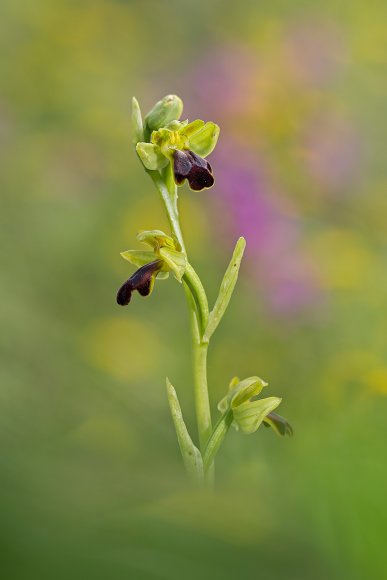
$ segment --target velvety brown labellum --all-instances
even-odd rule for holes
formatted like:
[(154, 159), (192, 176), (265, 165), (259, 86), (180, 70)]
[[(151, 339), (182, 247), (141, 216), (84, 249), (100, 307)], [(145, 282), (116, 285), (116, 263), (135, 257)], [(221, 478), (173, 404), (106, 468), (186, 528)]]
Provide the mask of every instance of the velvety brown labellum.
[(147, 296), (151, 293), (155, 277), (161, 269), (163, 264), (162, 260), (157, 260), (139, 268), (120, 288), (117, 293), (117, 303), (122, 306), (129, 304), (133, 290), (137, 290), (141, 296)]
[(197, 191), (211, 187), (214, 183), (214, 179), (211, 166), (206, 160), (189, 150), (176, 150), (174, 153), (174, 173), (176, 184), (182, 184), (185, 179), (187, 179), (191, 189)]

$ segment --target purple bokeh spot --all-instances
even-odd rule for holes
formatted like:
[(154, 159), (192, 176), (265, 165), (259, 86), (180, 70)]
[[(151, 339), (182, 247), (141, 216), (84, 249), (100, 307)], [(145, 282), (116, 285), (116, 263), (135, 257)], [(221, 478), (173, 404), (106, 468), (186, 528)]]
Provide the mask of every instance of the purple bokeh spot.
[[(218, 215), (230, 214), (229, 220), (222, 222), (216, 222), (223, 235), (232, 245), (239, 235), (245, 235), (247, 242), (246, 260), (253, 278), (263, 293), (267, 305), (273, 313), (280, 315), (291, 315), (314, 307), (319, 300), (320, 293), (312, 262), (302, 248), (302, 239), (299, 220), (295, 214), (291, 214), (279, 195), (274, 192), (258, 155), (232, 147), (232, 140), (228, 137), (227, 145), (218, 149), (214, 156), (217, 178), (217, 186), (212, 199), (214, 213)], [(225, 203), (229, 209), (224, 211)]]

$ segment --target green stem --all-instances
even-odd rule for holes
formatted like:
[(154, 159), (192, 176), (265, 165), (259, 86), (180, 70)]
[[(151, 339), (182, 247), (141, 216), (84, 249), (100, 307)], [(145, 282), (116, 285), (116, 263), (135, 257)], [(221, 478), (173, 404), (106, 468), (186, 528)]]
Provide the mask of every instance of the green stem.
[(158, 171), (152, 171), (146, 170), (149, 175), (154, 183), (160, 194), (164, 203), (167, 215), (170, 225), (171, 229), (173, 233), (176, 237), (181, 247), (183, 252), (187, 253), (186, 252), (184, 241), (181, 229), (175, 201), (171, 195), (166, 184)]
[(183, 279), (187, 285), (194, 299), (194, 305), (197, 313), (200, 330), (201, 341), (204, 342), (202, 339), (208, 324), (209, 316), (209, 311), (207, 297), (205, 291), (199, 278), (192, 266), (187, 261), (187, 263)]
[[(209, 311), (207, 298), (200, 280), (193, 268), (188, 264), (183, 279), (189, 308), (193, 346), (193, 362), (195, 403), (200, 449), (203, 454), (212, 432), (212, 425), (207, 380), (207, 360), (208, 342), (203, 341), (202, 337), (208, 322)], [(177, 188), (169, 174), (164, 174), (165, 181), (158, 171), (147, 171), (159, 192), (164, 203), (171, 229), (181, 246), (182, 250), (186, 253), (184, 241), (180, 225), (177, 206)], [(207, 470), (207, 480), (211, 480), (213, 476), (213, 467)]]
[(194, 384), (195, 404), (199, 436), (200, 450), (203, 452), (212, 432), (212, 427), (207, 380), (207, 361), (208, 343), (201, 342), (198, 324), (195, 312), (191, 313), (191, 326), (193, 341)]
[[(194, 308), (191, 306), (190, 311), (191, 326), (193, 345), (193, 361), (194, 383), (194, 393), (195, 407), (199, 439), (199, 445), (202, 457), (208, 442), (210, 440), (212, 432), (212, 423), (207, 381), (207, 364), (208, 342), (202, 342), (200, 332), (199, 323)], [(214, 484), (215, 471), (213, 461), (208, 463), (204, 476), (204, 482), (212, 488)], [(189, 297), (189, 304), (193, 302), (192, 294), (188, 291)]]

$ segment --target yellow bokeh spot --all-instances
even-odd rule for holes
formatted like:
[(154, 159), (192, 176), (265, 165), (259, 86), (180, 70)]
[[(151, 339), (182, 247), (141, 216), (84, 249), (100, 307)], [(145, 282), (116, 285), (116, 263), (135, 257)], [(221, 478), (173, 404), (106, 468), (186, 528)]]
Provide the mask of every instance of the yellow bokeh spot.
[(332, 229), (324, 232), (311, 241), (310, 248), (312, 254), (315, 258), (317, 269), (317, 273), (320, 277), (321, 284), (327, 288), (338, 289), (354, 289), (367, 284), (368, 275), (372, 266), (372, 256), (360, 237), (350, 231), (337, 229)]
[[(136, 240), (137, 231), (159, 229), (170, 235), (170, 228), (161, 199), (150, 181), (151, 193), (132, 202), (129, 210), (124, 216), (121, 227), (117, 233), (120, 238), (124, 240), (125, 249), (146, 249), (144, 245)], [(209, 219), (205, 210), (205, 205), (199, 197), (195, 198), (193, 193), (184, 187), (184, 191), (179, 190), (179, 202), (183, 234), (189, 252), (198, 255), (204, 254), (207, 250), (209, 237)], [(113, 240), (116, 247), (118, 240)], [(199, 237), (196, 233), (201, 232)], [(144, 179), (148, 178), (144, 174)]]
[(130, 207), (128, 211), (123, 218), (121, 230), (119, 234), (125, 237), (129, 245), (138, 247), (142, 249), (146, 249), (144, 245), (136, 240), (136, 235), (139, 230), (161, 230), (168, 234), (169, 230), (168, 222), (162, 204), (156, 189), (153, 193), (154, 186), (147, 176), (144, 173), (144, 178), (149, 180), (149, 187), (152, 193), (131, 200)]
[(327, 368), (322, 381), (322, 387), (332, 404), (338, 406), (342, 405), (344, 400), (348, 395), (348, 389), (350, 389), (352, 399), (359, 392), (363, 393), (387, 395), (387, 367), (377, 354), (371, 351), (355, 350), (339, 352)]
[(116, 378), (132, 382), (147, 378), (153, 374), (158, 367), (164, 350), (162, 342), (148, 325), (129, 317), (124, 318), (112, 317), (99, 321), (87, 330), (84, 340), (84, 350), (89, 361), (96, 367), (106, 372)]
[(364, 378), (364, 380), (368, 388), (374, 393), (383, 395), (387, 395), (387, 366), (380, 366), (373, 368), (368, 372)]

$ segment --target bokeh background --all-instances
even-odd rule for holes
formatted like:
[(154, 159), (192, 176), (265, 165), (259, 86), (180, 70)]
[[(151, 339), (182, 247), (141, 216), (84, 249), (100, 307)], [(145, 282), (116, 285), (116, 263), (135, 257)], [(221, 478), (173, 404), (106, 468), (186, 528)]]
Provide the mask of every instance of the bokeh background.
[[(1, 569), (4, 580), (45, 578), (134, 580), (227, 579), (385, 579), (387, 459), (386, 246), (386, 1), (335, 2), (139, 0), (34, 0), (2, 0), (0, 22), (1, 305), (0, 436)], [(188, 320), (183, 292), (172, 280), (158, 283), (150, 299), (135, 298), (125, 310), (115, 305), (115, 291), (132, 270), (118, 252), (136, 246), (135, 233), (140, 229), (167, 228), (161, 204), (131, 147), (130, 98), (135, 93), (145, 111), (167, 93), (178, 93), (185, 101), (185, 117), (216, 121), (221, 127), (220, 143), (211, 158), (217, 185), (210, 191), (195, 194), (184, 187), (180, 194), (183, 225), (192, 262), (202, 276), (212, 302), (238, 235), (247, 237), (247, 254), (230, 308), (211, 345), (209, 378), (214, 411), (231, 377), (258, 374), (270, 383), (270, 394), (284, 397), (281, 412), (291, 420), (296, 435), (282, 440), (265, 428), (249, 438), (232, 431), (217, 460), (218, 486), (215, 496), (194, 491), (185, 479), (165, 396), (164, 377), (168, 374), (179, 393), (188, 427), (195, 434)]]

